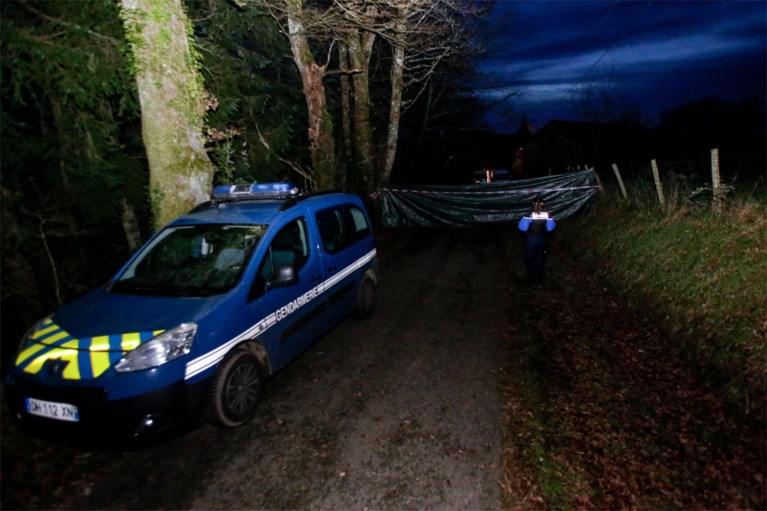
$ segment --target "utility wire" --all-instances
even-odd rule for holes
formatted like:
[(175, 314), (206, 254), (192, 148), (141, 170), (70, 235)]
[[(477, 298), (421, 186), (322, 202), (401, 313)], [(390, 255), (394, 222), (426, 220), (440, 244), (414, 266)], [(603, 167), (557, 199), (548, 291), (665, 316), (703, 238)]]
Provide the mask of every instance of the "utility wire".
[[(612, 40), (610, 44), (602, 53), (598, 58), (581, 76), (576, 82), (557, 99), (546, 107), (542, 112), (544, 114), (548, 113), (552, 108), (560, 103), (576, 89), (589, 75), (604, 58), (610, 52), (617, 42), (617, 37)], [(609, 15), (610, 15), (621, 0), (616, 0), (606, 14), (602, 18), (595, 29), (592, 31), (592, 35), (597, 32)], [(648, 0), (639, 15), (640, 18), (654, 0)], [(525, 114), (529, 116), (540, 113), (542, 109), (535, 109)], [(570, 63), (574, 59), (570, 59)]]
[[(614, 46), (617, 40), (618, 39), (614, 39), (600, 56), (579, 79), (552, 104), (547, 107), (543, 112), (545, 114), (554, 106), (558, 105), (564, 98), (571, 94), (574, 89), (579, 86)], [(615, 0), (615, 1), (607, 12), (600, 20), (596, 27), (592, 31), (591, 36), (597, 33), (605, 21), (614, 10), (620, 2), (622, 0)], [(575, 56), (568, 61), (568, 64), (572, 62)], [(534, 109), (532, 113), (539, 113)], [(545, 94), (545, 88), (544, 90), (542, 94)]]

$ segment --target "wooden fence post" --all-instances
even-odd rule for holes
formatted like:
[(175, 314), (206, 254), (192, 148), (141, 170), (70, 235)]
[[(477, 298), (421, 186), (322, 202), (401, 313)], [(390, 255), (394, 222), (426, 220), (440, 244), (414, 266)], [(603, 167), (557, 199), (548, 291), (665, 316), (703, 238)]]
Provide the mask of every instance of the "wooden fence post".
[(617, 164), (613, 163), (612, 168), (619, 184), (624, 200), (627, 200), (627, 192), (618, 167)]
[(594, 171), (594, 173), (599, 189), (600, 192), (604, 191), (604, 189), (598, 174), (595, 170), (596, 169), (592, 168), (588, 170), (590, 170)]
[(713, 197), (712, 202), (713, 207), (716, 212), (720, 212), (722, 208), (721, 179), (720, 173), (719, 156), (718, 148), (711, 149), (711, 162), (712, 184)]
[(660, 179), (657, 163), (655, 159), (651, 159), (651, 164), (655, 185), (661, 207), (665, 207), (665, 200)]

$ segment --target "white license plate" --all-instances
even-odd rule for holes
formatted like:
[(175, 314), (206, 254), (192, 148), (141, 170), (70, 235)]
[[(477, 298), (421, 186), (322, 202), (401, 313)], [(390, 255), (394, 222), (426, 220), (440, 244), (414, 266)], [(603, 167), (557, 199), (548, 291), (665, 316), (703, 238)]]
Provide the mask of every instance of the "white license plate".
[(25, 403), (26, 411), (30, 414), (57, 420), (75, 422), (79, 422), (79, 413), (76, 406), (70, 404), (46, 401), (32, 398), (26, 398)]

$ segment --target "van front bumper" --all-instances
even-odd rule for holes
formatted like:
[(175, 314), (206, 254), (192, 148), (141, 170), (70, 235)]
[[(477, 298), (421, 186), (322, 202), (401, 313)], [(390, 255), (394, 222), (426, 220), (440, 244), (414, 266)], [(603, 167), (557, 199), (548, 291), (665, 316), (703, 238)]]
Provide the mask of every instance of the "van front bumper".
[[(203, 422), (207, 386), (205, 381), (190, 385), (180, 382), (152, 392), (121, 400), (109, 400), (106, 389), (86, 387), (55, 387), (43, 385), (20, 376), (10, 375), (5, 382), (6, 401), (13, 421), (26, 433), (55, 443), (79, 447), (109, 449), (129, 449), (133, 447), (142, 447), (171, 438), (195, 428)], [(27, 411), (25, 402), (27, 398), (56, 403), (63, 403), (77, 407), (78, 421), (68, 421), (53, 419), (31, 414)]]

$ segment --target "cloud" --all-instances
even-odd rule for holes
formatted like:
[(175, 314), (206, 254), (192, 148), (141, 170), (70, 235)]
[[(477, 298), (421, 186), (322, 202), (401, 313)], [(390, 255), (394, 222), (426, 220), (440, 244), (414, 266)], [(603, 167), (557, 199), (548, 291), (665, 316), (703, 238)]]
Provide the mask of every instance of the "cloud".
[(487, 57), (478, 67), (489, 80), (476, 91), (480, 96), (497, 99), (516, 89), (520, 92), (512, 99), (518, 111), (536, 109), (547, 115), (556, 115), (552, 110), (559, 102), (566, 111), (567, 96), (575, 94), (585, 84), (610, 83), (651, 115), (658, 115), (658, 108), (667, 108), (675, 101), (691, 101), (702, 95), (730, 97), (762, 93), (767, 86), (767, 3), (738, 1), (674, 2), (656, 0), (647, 2), (498, 2), (495, 13), (495, 38)]

